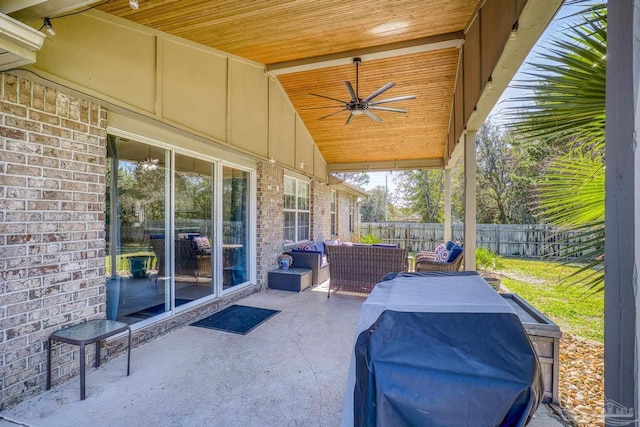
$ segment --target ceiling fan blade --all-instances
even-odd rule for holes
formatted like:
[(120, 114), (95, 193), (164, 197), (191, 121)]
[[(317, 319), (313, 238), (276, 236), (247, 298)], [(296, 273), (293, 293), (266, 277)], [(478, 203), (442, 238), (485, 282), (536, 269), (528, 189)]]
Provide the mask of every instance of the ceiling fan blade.
[(383, 86), (365, 98), (364, 97), (363, 102), (368, 102), (372, 99), (376, 97), (389, 89), (395, 85), (393, 82), (391, 82)]
[(416, 95), (406, 95), (408, 96), (403, 96), (392, 98), (377, 101), (371, 102), (370, 101), (369, 105), (374, 105), (386, 103), (402, 101), (407, 100), (416, 99)]
[(327, 96), (311, 93), (310, 94), (310, 95), (327, 99), (339, 102), (339, 103), (344, 104), (345, 104), (346, 106), (347, 102), (334, 98), (329, 97)]
[(332, 106), (327, 106), (311, 107), (301, 108), (301, 110), (313, 110), (317, 109), (336, 108), (344, 108), (344, 105), (336, 105)]
[(371, 106), (371, 105), (367, 108), (370, 110), (374, 110), (387, 111), (403, 113), (408, 113), (408, 110), (404, 109), (395, 108), (385, 107)]
[(350, 124), (353, 119), (354, 116), (351, 112), (346, 122), (346, 125)]
[(329, 117), (340, 113), (344, 111), (348, 111), (346, 109), (342, 109), (342, 110), (335, 112), (329, 114), (319, 118), (319, 120), (321, 120)]
[(348, 81), (344, 81), (344, 83), (348, 91), (352, 101), (355, 102), (357, 102), (357, 96), (350, 82)]
[(365, 112), (364, 113), (377, 122), (382, 122), (382, 119), (376, 115), (372, 112), (367, 109), (361, 111)]

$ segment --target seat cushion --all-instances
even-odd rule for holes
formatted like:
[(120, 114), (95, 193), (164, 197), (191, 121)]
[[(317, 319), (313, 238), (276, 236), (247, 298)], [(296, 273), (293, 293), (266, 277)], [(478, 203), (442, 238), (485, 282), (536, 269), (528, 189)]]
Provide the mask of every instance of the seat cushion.
[(452, 262), (456, 260), (458, 256), (462, 253), (462, 247), (457, 244), (453, 246), (449, 252), (449, 255), (446, 262)]
[(398, 248), (398, 245), (396, 244), (389, 244), (375, 243), (371, 246), (377, 247), (392, 248)]
[(320, 252), (323, 254), (325, 254), (326, 253), (325, 246), (324, 242), (318, 242), (320, 243), (316, 243), (310, 246), (309, 250), (311, 251)]

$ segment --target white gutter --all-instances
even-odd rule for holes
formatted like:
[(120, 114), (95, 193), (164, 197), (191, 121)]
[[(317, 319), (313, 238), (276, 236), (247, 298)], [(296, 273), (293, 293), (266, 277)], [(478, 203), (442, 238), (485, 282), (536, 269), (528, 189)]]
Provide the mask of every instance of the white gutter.
[(4, 14), (0, 13), (0, 71), (6, 70), (28, 64), (36, 63), (36, 51), (42, 47), (45, 37), (43, 33)]

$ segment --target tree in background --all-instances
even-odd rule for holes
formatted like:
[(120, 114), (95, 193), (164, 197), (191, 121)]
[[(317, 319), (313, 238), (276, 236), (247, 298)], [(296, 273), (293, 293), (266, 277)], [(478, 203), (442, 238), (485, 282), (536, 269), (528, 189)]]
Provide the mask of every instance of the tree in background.
[[(548, 150), (541, 149), (535, 142), (520, 143), (511, 134), (503, 132), (496, 126), (488, 122), (479, 129), (477, 140), (477, 217), (478, 223), (495, 223), (510, 224), (539, 222), (532, 212), (532, 206), (530, 202), (533, 198), (534, 188), (541, 170), (540, 158), (547, 155)], [(443, 221), (444, 209), (444, 182), (442, 170), (417, 170), (401, 172), (394, 178), (399, 194), (403, 199), (401, 209), (406, 217), (418, 216), (420, 221), (438, 223)], [(452, 222), (463, 221), (464, 211), (464, 175), (463, 162), (459, 161), (452, 171)]]
[[(360, 213), (362, 222), (385, 222), (385, 212), (388, 207), (389, 220), (393, 220), (396, 214), (396, 209), (392, 202), (392, 197), (387, 198), (386, 190), (384, 186), (377, 186), (368, 192), (369, 194), (368, 198), (360, 204)], [(388, 206), (387, 208), (386, 202), (388, 202)]]
[(343, 172), (341, 173), (332, 173), (332, 175), (341, 180), (351, 185), (355, 186), (359, 188), (364, 189), (370, 180), (369, 174), (365, 172)]
[(526, 144), (520, 143), (509, 133), (502, 132), (499, 127), (488, 121), (478, 131), (476, 142), (477, 152), (477, 219), (479, 223), (515, 224), (520, 223), (536, 223), (537, 219), (533, 216), (531, 202), (533, 189), (539, 173), (539, 168), (531, 157), (534, 150)]
[(433, 223), (443, 222), (444, 181), (442, 170), (426, 169), (400, 172), (393, 178), (396, 185), (398, 194), (403, 198), (405, 206), (405, 215), (417, 214), (422, 222)]
[[(591, 271), (591, 276), (581, 284), (600, 292), (604, 285), (604, 215), (605, 211), (604, 162), (606, 72), (606, 39), (607, 17), (606, 3), (589, 6), (571, 18), (579, 18), (564, 30), (563, 37), (552, 40), (546, 52), (541, 55), (543, 62), (529, 64), (534, 70), (526, 73), (530, 78), (514, 86), (529, 91), (528, 95), (513, 100), (520, 103), (524, 102), (524, 106), (512, 108), (510, 114), (513, 121), (510, 129), (533, 140), (565, 145), (565, 153), (555, 158), (547, 168), (546, 180), (541, 182), (539, 196), (541, 212), (548, 221), (567, 230), (575, 231), (577, 235), (572, 237), (581, 241), (572, 244), (567, 253), (560, 254), (566, 261), (585, 262), (584, 266), (577, 274), (583, 271)], [(583, 3), (577, 0), (568, 4)]]

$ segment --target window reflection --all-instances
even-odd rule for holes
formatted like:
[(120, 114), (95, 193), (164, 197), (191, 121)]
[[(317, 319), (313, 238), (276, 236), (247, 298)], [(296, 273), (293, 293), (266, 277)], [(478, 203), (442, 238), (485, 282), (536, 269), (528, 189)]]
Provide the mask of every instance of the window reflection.
[(156, 248), (152, 243), (154, 238), (163, 238), (166, 227), (168, 201), (168, 151), (157, 147), (109, 135), (107, 155), (107, 185), (106, 230), (107, 318), (133, 323), (169, 310), (169, 284), (164, 270), (165, 248), (158, 256)]
[(212, 253), (213, 208), (212, 204), (213, 188), (213, 163), (180, 154), (176, 154), (175, 195), (174, 221), (175, 233), (175, 300), (176, 306), (215, 293), (212, 271), (213, 260)]
[(223, 221), (223, 288), (226, 289), (243, 283), (248, 280), (247, 261), (248, 225), (248, 207), (249, 173), (244, 171), (225, 166), (223, 170), (223, 192), (222, 199)]
[[(107, 287), (107, 318), (133, 323), (168, 312), (173, 308), (214, 294), (221, 289), (227, 289), (247, 282), (249, 278), (248, 263), (249, 221), (249, 172), (225, 166), (222, 171), (222, 183), (215, 182), (217, 164), (179, 153), (173, 153), (174, 164), (171, 166), (172, 152), (152, 145), (109, 135), (107, 163), (106, 265)], [(219, 210), (222, 218), (222, 246), (214, 233)], [(219, 185), (221, 196), (218, 200), (214, 192)]]

